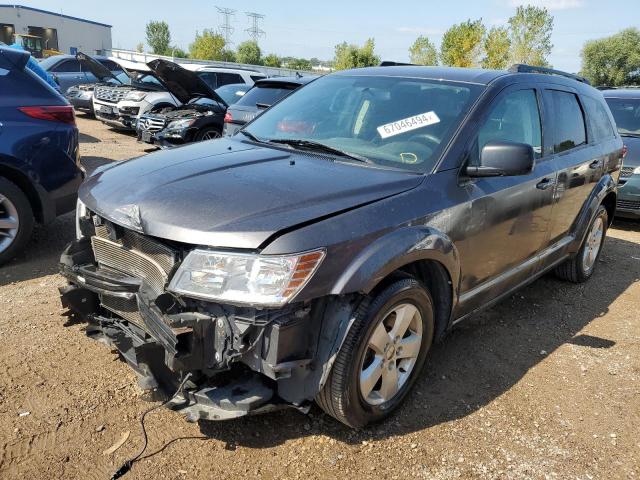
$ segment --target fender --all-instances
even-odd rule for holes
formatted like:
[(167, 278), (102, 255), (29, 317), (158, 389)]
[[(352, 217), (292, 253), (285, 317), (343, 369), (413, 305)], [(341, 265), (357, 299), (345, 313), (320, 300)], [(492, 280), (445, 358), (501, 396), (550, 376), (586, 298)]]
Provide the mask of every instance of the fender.
[[(55, 206), (53, 202), (49, 201), (49, 196), (45, 189), (37, 182), (33, 181), (21, 170), (6, 163), (4, 158), (0, 158), (0, 176), (5, 178), (18, 186), (24, 193), (27, 197), (37, 221), (41, 223), (49, 223), (56, 217)], [(18, 159), (15, 159), (15, 164), (20, 164)]]
[(381, 237), (368, 247), (359, 253), (347, 267), (332, 287), (331, 294), (340, 295), (358, 292), (367, 293), (371, 292), (380, 281), (394, 271), (413, 262), (421, 260), (434, 260), (440, 262), (446, 269), (451, 280), (455, 296), (457, 296), (460, 274), (459, 254), (451, 239), (441, 231), (431, 227), (421, 225), (408, 227), (394, 231)]
[[(605, 174), (592, 190), (576, 220), (573, 230), (573, 235), (574, 239), (571, 243), (567, 251), (572, 254), (577, 252), (582, 244), (588, 228), (598, 209), (607, 195), (612, 192), (617, 195), (617, 183), (610, 174)], [(613, 216), (609, 219), (609, 223), (613, 221)]]

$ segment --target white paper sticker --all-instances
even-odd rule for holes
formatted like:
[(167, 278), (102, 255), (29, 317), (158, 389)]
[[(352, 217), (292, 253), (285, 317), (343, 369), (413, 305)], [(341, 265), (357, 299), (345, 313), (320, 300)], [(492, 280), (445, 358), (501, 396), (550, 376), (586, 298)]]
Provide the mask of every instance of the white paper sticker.
[(377, 127), (378, 132), (383, 139), (410, 131), (441, 122), (439, 118), (435, 112), (430, 111), (383, 125)]

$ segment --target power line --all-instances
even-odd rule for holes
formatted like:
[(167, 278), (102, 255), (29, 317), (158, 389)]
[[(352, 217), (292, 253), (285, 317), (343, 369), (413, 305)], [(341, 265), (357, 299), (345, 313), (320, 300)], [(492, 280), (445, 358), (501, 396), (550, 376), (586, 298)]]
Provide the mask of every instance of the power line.
[(265, 18), (265, 15), (252, 12), (244, 12), (248, 18), (252, 23), (251, 27), (250, 27), (245, 30), (253, 40), (257, 41), (261, 37), (265, 36), (266, 32), (259, 27), (259, 21)]
[(229, 45), (234, 42), (231, 41), (231, 36), (234, 32), (234, 28), (231, 24), (231, 18), (237, 11), (233, 9), (220, 7), (216, 6), (217, 11), (223, 16), (223, 23), (218, 26), (225, 40), (225, 44)]

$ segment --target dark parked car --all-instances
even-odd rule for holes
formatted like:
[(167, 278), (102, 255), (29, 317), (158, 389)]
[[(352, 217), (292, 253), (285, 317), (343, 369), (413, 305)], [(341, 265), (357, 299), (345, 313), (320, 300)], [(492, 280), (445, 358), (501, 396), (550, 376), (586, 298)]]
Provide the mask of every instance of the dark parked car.
[(183, 68), (173, 62), (158, 59), (148, 63), (156, 77), (175, 98), (182, 104), (176, 107), (167, 107), (141, 115), (137, 122), (136, 129), (139, 140), (151, 144), (166, 148), (197, 141), (209, 140), (220, 137), (222, 132), (224, 116), (228, 105), (197, 73)]
[(230, 136), (234, 134), (243, 126), (252, 120), (266, 109), (302, 86), (317, 78), (316, 76), (297, 76), (293, 77), (278, 77), (261, 80), (256, 81), (253, 87), (239, 100), (227, 110), (224, 120), (225, 121), (223, 135)]
[(603, 95), (609, 106), (615, 120), (618, 132), (622, 136), (627, 149), (618, 184), (618, 194), (616, 215), (634, 219), (640, 219), (640, 88), (620, 88), (603, 91)]
[(103, 168), (81, 186), (78, 213), (78, 240), (66, 247), (60, 266), (70, 285), (61, 289), (63, 303), (73, 315), (88, 322), (87, 333), (114, 346), (139, 375), (142, 387), (159, 389), (173, 398), (169, 405), (192, 419), (227, 419), (289, 405), (305, 412), (314, 399), (328, 414), (354, 428), (385, 417), (403, 401), (418, 376), (433, 343), (457, 323), (551, 270), (572, 283), (591, 278), (615, 209), (617, 179), (624, 147), (601, 93), (576, 77), (521, 65), (509, 71), (407, 66), (391, 66), (344, 71), (321, 77), (272, 106), (233, 137), (162, 152)]
[[(83, 67), (82, 63), (77, 59), (75, 55), (69, 55), (63, 54), (49, 57), (41, 61), (40, 65), (43, 69), (52, 74), (57, 83), (59, 84), (61, 92), (65, 92), (71, 87), (76, 85), (96, 83), (100, 80), (89, 70)], [(121, 74), (122, 69), (115, 61), (107, 57), (101, 56), (94, 56), (95, 60), (102, 64), (115, 75)]]
[(76, 203), (77, 190), (82, 180), (82, 174), (79, 168), (78, 132), (72, 107), (50, 86), (26, 67), (29, 53), (0, 46), (0, 264), (4, 263), (15, 255), (28, 242), (35, 222), (45, 223), (73, 209)]

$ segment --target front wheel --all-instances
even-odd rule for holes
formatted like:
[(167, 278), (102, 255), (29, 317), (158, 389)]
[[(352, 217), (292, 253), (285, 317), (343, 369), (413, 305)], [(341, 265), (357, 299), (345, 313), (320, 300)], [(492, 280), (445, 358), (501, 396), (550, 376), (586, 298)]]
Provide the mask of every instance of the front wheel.
[(27, 198), (20, 188), (13, 183), (3, 178), (0, 178), (0, 265), (4, 264), (18, 253), (25, 246), (29, 239), (34, 226), (34, 216), (29, 202)]
[(195, 141), (203, 141), (221, 138), (221, 131), (213, 127), (207, 127), (198, 132), (195, 138)]
[(400, 405), (415, 382), (423, 366), (434, 336), (434, 309), (430, 294), (419, 282), (412, 278), (405, 278), (392, 283), (378, 294), (367, 307), (356, 312), (356, 318), (335, 361), (333, 368), (326, 383), (315, 400), (326, 413), (349, 426), (357, 428), (386, 417)]

